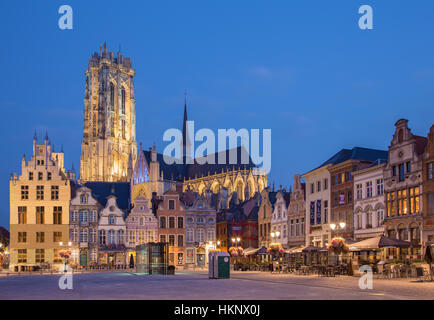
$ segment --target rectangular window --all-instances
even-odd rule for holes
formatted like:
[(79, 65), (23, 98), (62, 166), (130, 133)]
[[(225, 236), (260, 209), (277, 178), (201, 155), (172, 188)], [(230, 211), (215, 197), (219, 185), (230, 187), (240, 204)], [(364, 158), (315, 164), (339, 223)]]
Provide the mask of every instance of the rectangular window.
[(80, 229), (79, 237), (80, 243), (84, 243), (88, 242), (88, 230), (86, 229)]
[(27, 249), (18, 249), (18, 263), (27, 263)]
[(171, 210), (175, 210), (175, 201), (173, 200), (169, 200), (168, 203), (168, 209)]
[(317, 184), (317, 192), (320, 192), (321, 190), (321, 181), (318, 181)]
[(377, 179), (377, 196), (383, 195), (384, 193), (384, 184), (383, 179)]
[(29, 175), (28, 180), (33, 180), (33, 172), (29, 172)]
[(60, 253), (60, 249), (54, 248), (53, 251), (53, 263), (62, 263), (63, 261), (63, 260), (59, 253)]
[(372, 186), (372, 181), (370, 181), (366, 183), (366, 188), (367, 198), (368, 198), (372, 197), (373, 193)]
[(44, 186), (37, 186), (36, 193), (36, 199), (39, 200), (44, 200)]
[(178, 235), (178, 247), (182, 247), (184, 246), (183, 239), (183, 235)]
[(58, 200), (59, 198), (59, 186), (51, 186), (51, 200)]
[(18, 232), (18, 243), (26, 243), (27, 241), (27, 232)]
[(166, 228), (166, 217), (160, 217), (160, 228), (164, 228), (162, 229)]
[(428, 215), (434, 215), (434, 193), (429, 193), (428, 196)]
[(186, 262), (187, 263), (191, 264), (194, 263), (194, 249), (187, 249)]
[(324, 179), (324, 190), (328, 190), (328, 179)]
[(183, 223), (183, 217), (178, 217), (177, 220), (178, 224), (177, 225), (179, 229), (180, 229), (184, 228)]
[(36, 232), (36, 242), (39, 243), (44, 243), (45, 237), (45, 233), (43, 232)]
[(430, 162), (432, 163), (428, 163), (427, 165), (428, 169), (427, 167), (428, 175), (428, 180), (433, 180), (434, 178), (434, 162)]
[(160, 242), (165, 243), (166, 241), (166, 235), (160, 235)]
[(36, 224), (44, 224), (45, 219), (44, 218), (44, 208), (43, 206), (40, 206), (36, 207)]
[(399, 167), (399, 180), (400, 182), (405, 180), (405, 177), (404, 164), (400, 164)]
[(35, 262), (38, 263), (43, 263), (45, 259), (45, 253), (44, 249), (36, 249), (35, 252)]
[(169, 235), (169, 246), (175, 246), (175, 235)]
[(356, 185), (357, 199), (359, 199), (359, 200), (363, 198), (363, 193), (362, 184), (358, 184)]
[(27, 222), (27, 207), (25, 206), (19, 206), (18, 209), (18, 224), (26, 224)]
[(21, 200), (28, 200), (29, 196), (29, 186), (21, 186)]
[(53, 232), (53, 242), (55, 243), (62, 242), (62, 232)]
[(214, 233), (215, 235), (214, 229), (211, 229), (207, 230), (207, 241), (213, 241), (215, 240)]
[(409, 192), (410, 212), (411, 213), (419, 213), (420, 207), (420, 202), (419, 187), (413, 187), (415, 188), (410, 188)]
[(339, 181), (338, 180), (338, 176), (336, 175), (334, 176), (333, 177), (333, 183), (334, 185), (338, 185)]
[(52, 175), (51, 172), (47, 172), (47, 179), (48, 181), (51, 180)]
[(175, 217), (171, 216), (173, 217), (169, 217), (169, 228), (175, 228)]
[(197, 232), (197, 241), (199, 242), (203, 242), (201, 243), (205, 242), (204, 235), (204, 230), (202, 229), (198, 229)]
[(396, 177), (396, 166), (393, 166), (392, 169), (392, 176), (395, 177)]
[(186, 233), (187, 238), (186, 241), (189, 242), (194, 242), (194, 230), (190, 229), (188, 229)]
[(38, 172), (38, 180), (43, 180), (43, 173), (42, 172)]
[(411, 172), (411, 162), (407, 162), (406, 165), (406, 172), (409, 173)]
[(311, 194), (315, 193), (314, 192), (314, 185), (312, 182), (311, 187)]
[(60, 206), (57, 206), (53, 207), (53, 224), (62, 224), (62, 207)]
[(45, 241), (45, 232), (36, 232), (36, 242), (40, 243), (44, 243)]

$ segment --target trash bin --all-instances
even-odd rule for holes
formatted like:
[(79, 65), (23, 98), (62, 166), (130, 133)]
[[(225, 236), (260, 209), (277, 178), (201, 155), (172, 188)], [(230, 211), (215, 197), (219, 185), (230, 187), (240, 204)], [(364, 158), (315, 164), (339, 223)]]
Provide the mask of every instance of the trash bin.
[(209, 255), (208, 263), (209, 267), (209, 278), (212, 279), (216, 279), (229, 278), (230, 276), (230, 256), (228, 253), (224, 252), (210, 252)]

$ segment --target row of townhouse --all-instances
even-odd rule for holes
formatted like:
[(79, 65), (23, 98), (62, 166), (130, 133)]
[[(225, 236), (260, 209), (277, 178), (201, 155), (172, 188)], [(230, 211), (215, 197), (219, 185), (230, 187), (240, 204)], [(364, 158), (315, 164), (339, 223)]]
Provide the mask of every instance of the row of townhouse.
[[(395, 131), (388, 151), (362, 148), (343, 149), (318, 167), (304, 174), (306, 186), (306, 245), (326, 246), (334, 236), (339, 236), (356, 241), (384, 234), (390, 237), (414, 242), (422, 246), (434, 242), (434, 201), (433, 184), (434, 126), (431, 127), (428, 137), (417, 136), (411, 133), (406, 119), (401, 119), (395, 123)], [(420, 257), (421, 250), (417, 253)]]
[(433, 177), (434, 155), (434, 126), (432, 126), (427, 137), (418, 136), (411, 133), (407, 120), (401, 119), (395, 123), (395, 132), (388, 150), (380, 150), (356, 147), (352, 149), (342, 149), (318, 167), (300, 176), (295, 174), (292, 191), (280, 190), (276, 191), (266, 188), (261, 194), (261, 199), (258, 215), (258, 245), (268, 247), (271, 242), (279, 242), (285, 248), (307, 245), (322, 247), (327, 246), (333, 237), (340, 236), (352, 241), (357, 241), (385, 234), (391, 237), (411, 241), (421, 245), (421, 249), (413, 251), (420, 255), (424, 246), (434, 242), (434, 181)]
[(276, 191), (272, 190), (268, 187), (261, 192), (261, 201), (258, 216), (258, 241), (259, 247), (268, 247), (271, 242), (279, 242), (285, 248), (290, 248), (303, 245), (305, 241), (305, 185), (301, 180), (301, 175), (295, 175), (292, 189), (288, 192), (284, 189)]
[(139, 193), (131, 202), (131, 184), (127, 182), (87, 182), (82, 184), (76, 183), (74, 170), (66, 172), (63, 165), (64, 159), (64, 152), (54, 152), (47, 135), (43, 144), (38, 144), (36, 134), (33, 140), (33, 155), (29, 161), (23, 156), (22, 160), (21, 175), (12, 174), (10, 180), (10, 269), (15, 270), (32, 270), (35, 266), (48, 268), (62, 265), (64, 261), (60, 251), (71, 251), (70, 261), (75, 265), (88, 266), (92, 265), (117, 266), (125, 267), (135, 260), (135, 249), (137, 245), (160, 241), (169, 243), (170, 255), (170, 263), (174, 265), (204, 265), (206, 244), (215, 240), (216, 216), (214, 197), (201, 196), (192, 192), (166, 191), (162, 196), (148, 199)]

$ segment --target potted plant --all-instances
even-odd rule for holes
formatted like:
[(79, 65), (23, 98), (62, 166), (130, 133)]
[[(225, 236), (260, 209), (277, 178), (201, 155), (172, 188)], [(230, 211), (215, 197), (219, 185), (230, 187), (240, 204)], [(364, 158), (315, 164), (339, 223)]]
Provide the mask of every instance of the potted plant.
[(333, 239), (332, 240), (328, 246), (327, 249), (337, 255), (348, 252), (349, 250), (348, 246), (346, 244), (344, 239), (339, 237), (337, 237)]
[(268, 253), (274, 256), (281, 256), (279, 255), (283, 254), (284, 250), (280, 243), (271, 243), (268, 249), (267, 248), (267, 253)]

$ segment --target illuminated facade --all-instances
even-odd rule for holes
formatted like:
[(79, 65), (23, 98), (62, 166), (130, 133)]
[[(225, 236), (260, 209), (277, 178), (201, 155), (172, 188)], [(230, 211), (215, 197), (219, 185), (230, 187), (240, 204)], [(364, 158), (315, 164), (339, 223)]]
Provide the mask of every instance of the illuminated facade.
[(134, 86), (133, 78), (135, 74), (132, 64), (131, 58), (125, 58), (118, 52), (115, 58), (114, 52), (109, 52), (104, 44), (99, 53), (95, 53), (89, 60), (89, 65), (85, 72), (86, 78), (84, 119), (81, 155), (80, 180), (85, 181), (128, 181), (131, 176), (137, 154)]
[(423, 218), (422, 182), (423, 156), (425, 148), (427, 144), (427, 138), (419, 136), (413, 135), (408, 127), (408, 120), (402, 119), (395, 123), (395, 131), (389, 149), (389, 157), (388, 162), (384, 170), (384, 187), (386, 206), (385, 229), (386, 234), (390, 237), (414, 242), (420, 245), (422, 240)]
[(59, 250), (64, 249), (61, 244), (66, 245), (69, 240), (69, 208), (71, 196), (71, 185), (68, 176), (71, 173), (65, 172), (63, 165), (64, 159), (64, 152), (54, 152), (47, 135), (45, 137), (43, 144), (37, 144), (36, 132), (33, 141), (33, 155), (29, 161), (23, 156), (22, 160), (21, 175), (13, 174), (10, 180), (10, 270), (32, 270), (33, 267), (46, 265), (53, 268), (56, 264), (60, 266), (63, 262), (59, 255)]

